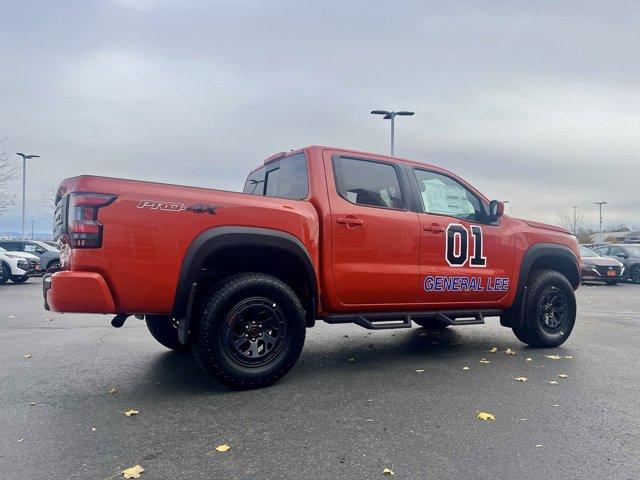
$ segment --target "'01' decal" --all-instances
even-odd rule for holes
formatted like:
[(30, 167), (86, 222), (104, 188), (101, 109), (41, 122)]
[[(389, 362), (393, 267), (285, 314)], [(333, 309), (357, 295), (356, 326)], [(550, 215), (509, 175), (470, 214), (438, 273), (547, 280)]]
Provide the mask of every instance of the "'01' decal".
[[(481, 226), (473, 225), (468, 229), (463, 224), (451, 223), (446, 230), (445, 259), (450, 267), (464, 267), (467, 263), (471, 267), (483, 268), (487, 266), (487, 258), (484, 253), (483, 232)], [(426, 292), (508, 292), (511, 280), (507, 277), (485, 277), (481, 275), (474, 276), (442, 275), (427, 275), (424, 280), (423, 287)]]

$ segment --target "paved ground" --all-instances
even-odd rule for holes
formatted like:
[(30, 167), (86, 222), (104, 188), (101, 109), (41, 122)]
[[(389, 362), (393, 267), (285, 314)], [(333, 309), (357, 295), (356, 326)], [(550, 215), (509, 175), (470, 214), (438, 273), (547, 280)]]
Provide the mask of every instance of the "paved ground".
[[(142, 479), (382, 479), (385, 466), (399, 479), (458, 478), (629, 478), (640, 478), (640, 285), (586, 286), (579, 290), (579, 320), (570, 341), (557, 350), (527, 349), (493, 319), (487, 326), (456, 327), (439, 335), (425, 333), (421, 328), (371, 333), (358, 327), (320, 325), (308, 331), (308, 340), (298, 366), (276, 386), (257, 391), (234, 393), (202, 374), (189, 355), (173, 354), (154, 342), (142, 322), (132, 319), (120, 330), (110, 327), (108, 317), (48, 314), (41, 308), (40, 282), (34, 278), (28, 284), (0, 286), (0, 477), (8, 479), (104, 479), (138, 463), (146, 469)], [(476, 417), (479, 410), (495, 414), (495, 422), (481, 422)], [(232, 447), (227, 453), (209, 452), (227, 441)], [(137, 408), (141, 414), (128, 418), (120, 412)], [(546, 358), (547, 354), (562, 355), (560, 361)], [(516, 376), (527, 376), (527, 383), (515, 382)], [(507, 347), (517, 352), (516, 357), (504, 354)], [(487, 352), (496, 345), (499, 353)]]

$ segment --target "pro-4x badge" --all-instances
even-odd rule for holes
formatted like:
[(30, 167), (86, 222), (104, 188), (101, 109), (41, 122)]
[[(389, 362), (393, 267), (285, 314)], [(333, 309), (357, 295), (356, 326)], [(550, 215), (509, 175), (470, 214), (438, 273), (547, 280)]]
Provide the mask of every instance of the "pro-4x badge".
[(181, 212), (186, 211), (199, 214), (204, 213), (215, 215), (217, 209), (222, 208), (222, 205), (202, 204), (186, 204), (178, 202), (172, 202), (148, 200), (140, 200), (137, 206), (137, 208), (175, 212)]

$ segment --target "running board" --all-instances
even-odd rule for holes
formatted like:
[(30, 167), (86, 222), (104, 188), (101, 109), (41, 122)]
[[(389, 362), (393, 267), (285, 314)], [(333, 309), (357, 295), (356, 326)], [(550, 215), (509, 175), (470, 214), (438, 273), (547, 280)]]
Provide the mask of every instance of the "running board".
[(464, 325), (485, 324), (484, 318), (488, 316), (501, 316), (502, 310), (450, 310), (452, 311), (410, 312), (382, 313), (343, 314), (329, 315), (323, 318), (326, 323), (333, 324), (338, 324), (353, 323), (367, 329), (376, 330), (402, 328), (411, 328), (413, 319), (431, 319), (446, 325)]

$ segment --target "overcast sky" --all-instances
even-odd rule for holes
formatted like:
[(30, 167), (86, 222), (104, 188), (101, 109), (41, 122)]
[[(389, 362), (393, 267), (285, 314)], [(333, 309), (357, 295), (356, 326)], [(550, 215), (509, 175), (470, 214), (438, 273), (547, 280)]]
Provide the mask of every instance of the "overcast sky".
[[(217, 2), (146, 0), (0, 1), (0, 138), (5, 148), (43, 155), (29, 165), (27, 219), (36, 219), (36, 231), (51, 228), (39, 204), (40, 193), (54, 188), (62, 178), (82, 174), (96, 174), (240, 190), (248, 171), (272, 153), (316, 143), (386, 153), (389, 147), (389, 123), (368, 113), (375, 108), (415, 110), (415, 117), (397, 119), (396, 155), (441, 165), (463, 176), (489, 197), (510, 201), (515, 216), (555, 223), (558, 212), (578, 205), (588, 223), (597, 224), (595, 201), (606, 200), (605, 224), (640, 224), (640, 2), (478, 1), (469, 2), (381, 1), (264, 2), (247, 0)], [(20, 203), (0, 220), (0, 231), (20, 227)]]

